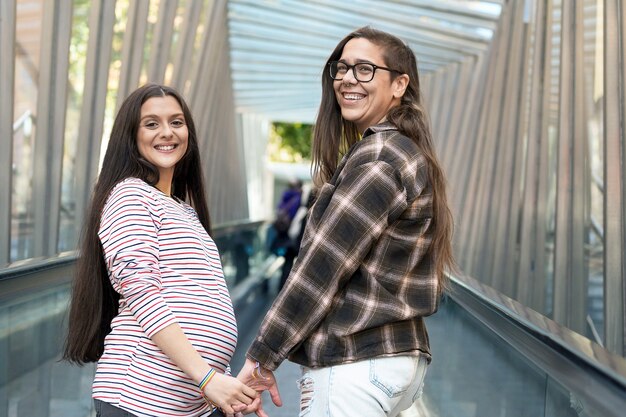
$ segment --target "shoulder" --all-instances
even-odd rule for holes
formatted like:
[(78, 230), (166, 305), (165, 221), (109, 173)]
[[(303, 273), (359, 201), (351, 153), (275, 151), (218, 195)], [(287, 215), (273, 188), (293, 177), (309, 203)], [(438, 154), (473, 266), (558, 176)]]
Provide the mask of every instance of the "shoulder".
[(155, 189), (141, 179), (133, 178), (127, 178), (115, 185), (109, 194), (101, 213), (99, 234), (103, 242), (122, 231), (130, 231), (151, 234), (160, 228), (163, 222), (164, 214), (162, 203)]
[(374, 162), (385, 165), (394, 173), (397, 179), (407, 191), (407, 195), (411, 198), (419, 194), (429, 181), (429, 169), (427, 160), (414, 139), (407, 136), (398, 131), (396, 127), (389, 123), (383, 123), (370, 128), (365, 132), (362, 141), (365, 149), (369, 149), (369, 157)]
[(389, 123), (384, 123), (368, 128), (364, 133), (362, 140), (358, 143), (353, 155), (355, 160), (361, 160), (364, 162), (371, 162), (378, 161), (386, 163), (396, 169), (401, 170), (407, 166), (414, 169), (424, 161), (424, 157), (415, 141), (407, 136), (399, 132), (396, 127)]
[(139, 178), (130, 177), (121, 181), (114, 186), (110, 194), (113, 195), (119, 195), (130, 194), (152, 196), (154, 195), (154, 188)]
[(131, 177), (123, 180), (114, 186), (109, 195), (105, 204), (104, 210), (104, 214), (110, 210), (114, 210), (123, 206), (143, 206), (151, 212), (159, 212), (158, 196), (155, 189), (144, 181), (138, 178)]

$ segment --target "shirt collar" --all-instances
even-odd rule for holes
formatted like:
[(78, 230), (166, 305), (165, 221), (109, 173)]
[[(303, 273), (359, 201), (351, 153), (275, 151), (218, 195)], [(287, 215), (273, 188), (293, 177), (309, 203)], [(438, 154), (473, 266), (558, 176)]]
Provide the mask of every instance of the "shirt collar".
[(363, 134), (362, 138), (364, 138), (368, 136), (373, 134), (392, 130), (397, 131), (397, 127), (391, 123), (389, 122), (382, 122), (382, 123), (372, 126), (366, 129), (366, 130)]

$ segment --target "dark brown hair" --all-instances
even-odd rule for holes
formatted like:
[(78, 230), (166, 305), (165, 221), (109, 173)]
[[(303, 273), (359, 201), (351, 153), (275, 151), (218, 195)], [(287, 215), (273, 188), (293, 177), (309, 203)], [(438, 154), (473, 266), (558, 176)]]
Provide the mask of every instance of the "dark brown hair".
[[(313, 135), (313, 177), (318, 187), (329, 181), (336, 169), (341, 155), (351, 146), (361, 139), (355, 123), (342, 118), (339, 105), (335, 97), (332, 78), (326, 69), (329, 62), (339, 60), (347, 43), (353, 38), (363, 38), (380, 47), (383, 53), (384, 65), (409, 76), (409, 82), (400, 104), (389, 110), (386, 119), (398, 128), (400, 133), (412, 139), (428, 162), (430, 179), (433, 192), (433, 240), (431, 246), (435, 260), (435, 272), (438, 276), (440, 292), (447, 288), (447, 277), (445, 272), (456, 269), (452, 249), (453, 218), (447, 202), (445, 177), (438, 160), (433, 143), (427, 115), (422, 103), (416, 57), (412, 50), (400, 39), (388, 33), (368, 27), (363, 27), (351, 33), (341, 40), (328, 59), (322, 75), (322, 97)], [(392, 80), (397, 76), (397, 72), (391, 72)]]
[(204, 228), (210, 234), (210, 217), (206, 200), (196, 130), (190, 110), (181, 95), (170, 87), (154, 84), (146, 84), (129, 95), (122, 104), (116, 116), (100, 174), (94, 189), (89, 210), (86, 214), (79, 246), (79, 251), (71, 297), (69, 316), (69, 329), (64, 348), (63, 359), (80, 364), (97, 361), (103, 353), (105, 336), (110, 332), (111, 321), (118, 313), (119, 294), (114, 290), (110, 281), (98, 235), (101, 214), (108, 196), (117, 183), (129, 177), (139, 178), (154, 186), (159, 180), (159, 170), (140, 155), (137, 145), (137, 136), (141, 115), (141, 107), (149, 98), (170, 96), (176, 99), (181, 107), (188, 130), (188, 145), (186, 153), (175, 167), (172, 185), (172, 195), (188, 203), (195, 209)]

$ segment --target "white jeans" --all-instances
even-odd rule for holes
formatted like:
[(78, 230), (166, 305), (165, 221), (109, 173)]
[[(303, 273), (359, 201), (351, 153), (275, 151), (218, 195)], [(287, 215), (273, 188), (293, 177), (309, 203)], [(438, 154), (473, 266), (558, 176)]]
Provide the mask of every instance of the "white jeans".
[(427, 366), (427, 359), (422, 356), (402, 356), (375, 358), (352, 363), (314, 369), (302, 367), (303, 372), (302, 377), (298, 382), (300, 389), (300, 417), (394, 417), (412, 405), (420, 397)]

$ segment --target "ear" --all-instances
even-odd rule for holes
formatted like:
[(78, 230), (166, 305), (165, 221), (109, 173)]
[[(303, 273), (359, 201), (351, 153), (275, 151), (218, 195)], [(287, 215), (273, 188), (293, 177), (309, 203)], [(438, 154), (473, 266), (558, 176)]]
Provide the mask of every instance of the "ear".
[(408, 86), (410, 78), (407, 74), (401, 74), (394, 79), (392, 83), (393, 90), (393, 94), (394, 98), (402, 98)]

